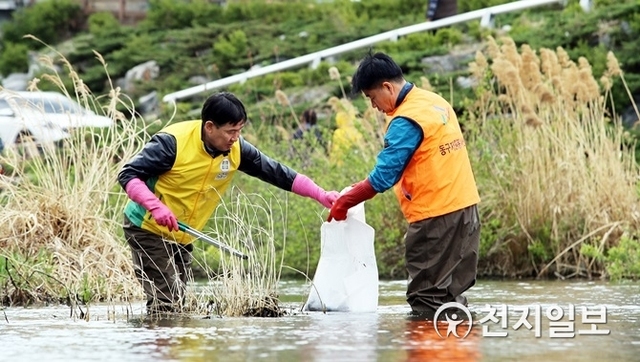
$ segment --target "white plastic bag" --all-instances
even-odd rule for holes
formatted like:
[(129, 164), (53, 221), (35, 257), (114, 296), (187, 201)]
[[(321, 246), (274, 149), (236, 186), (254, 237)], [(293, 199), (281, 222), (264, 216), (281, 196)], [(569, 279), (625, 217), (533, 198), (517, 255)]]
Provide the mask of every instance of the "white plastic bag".
[(324, 222), (321, 228), (321, 254), (315, 274), (308, 299), (302, 310), (312, 311), (376, 312), (378, 300), (378, 272), (374, 247), (375, 230), (365, 222), (364, 202), (350, 209), (346, 220), (342, 222)]

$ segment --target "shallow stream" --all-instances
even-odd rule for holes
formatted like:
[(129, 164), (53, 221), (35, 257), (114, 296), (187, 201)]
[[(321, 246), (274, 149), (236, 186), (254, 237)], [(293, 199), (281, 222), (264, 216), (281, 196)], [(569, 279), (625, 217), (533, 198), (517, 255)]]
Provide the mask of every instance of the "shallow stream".
[[(581, 361), (640, 361), (640, 284), (636, 282), (548, 281), (481, 281), (467, 293), (473, 325), (461, 324), (455, 331), (459, 338), (444, 328), (435, 329), (432, 322), (408, 318), (409, 308), (404, 299), (406, 281), (388, 281), (380, 283), (379, 305), (376, 313), (297, 313), (308, 295), (309, 285), (299, 281), (283, 281), (279, 289), (282, 305), (295, 312), (281, 318), (234, 318), (150, 320), (143, 316), (143, 305), (121, 306), (96, 305), (91, 307), (89, 321), (69, 318), (69, 307), (22, 308), (16, 307), (0, 309), (0, 361), (331, 361)], [(126, 317), (126, 310), (133, 308), (133, 315)], [(525, 319), (523, 310), (529, 310), (529, 315)], [(113, 311), (116, 318), (106, 318)]]

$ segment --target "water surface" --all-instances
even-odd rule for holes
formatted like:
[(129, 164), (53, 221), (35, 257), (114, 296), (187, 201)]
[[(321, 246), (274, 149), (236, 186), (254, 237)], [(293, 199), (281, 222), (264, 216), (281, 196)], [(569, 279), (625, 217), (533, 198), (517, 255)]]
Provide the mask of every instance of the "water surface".
[[(446, 338), (447, 327), (441, 325), (437, 332), (432, 322), (408, 317), (409, 308), (404, 299), (406, 281), (389, 281), (380, 283), (379, 307), (376, 313), (300, 313), (299, 309), (309, 293), (309, 285), (296, 281), (282, 282), (280, 289), (282, 304), (293, 313), (281, 318), (231, 318), (150, 320), (144, 317), (142, 304), (127, 306), (91, 306), (89, 321), (69, 318), (69, 307), (21, 308), (7, 308), (0, 312), (0, 361), (331, 361), (421, 361), (433, 359), (439, 361), (640, 361), (640, 284), (632, 282), (619, 283), (580, 281), (481, 281), (467, 293), (473, 320), (472, 326), (464, 324), (457, 327), (458, 338), (451, 334)], [(593, 323), (598, 331), (610, 331), (604, 335), (584, 335), (580, 331), (591, 331), (591, 323), (601, 317), (606, 318), (606, 323)], [(531, 330), (524, 324), (515, 329), (525, 309), (530, 312), (526, 320), (531, 326)], [(563, 325), (552, 326), (547, 314), (554, 320), (560, 308), (564, 315), (555, 322)], [(589, 314), (587, 323), (583, 323), (583, 307)], [(492, 308), (495, 312), (495, 324), (489, 319)], [(538, 324), (535, 311), (539, 308), (541, 313)], [(126, 316), (127, 309), (133, 309), (133, 315)], [(115, 312), (116, 318), (106, 318)]]

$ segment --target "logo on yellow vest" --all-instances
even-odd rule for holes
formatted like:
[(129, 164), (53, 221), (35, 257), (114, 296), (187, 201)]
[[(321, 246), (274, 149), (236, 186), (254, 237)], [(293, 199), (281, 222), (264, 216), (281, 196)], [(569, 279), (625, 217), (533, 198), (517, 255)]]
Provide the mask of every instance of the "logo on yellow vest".
[(221, 163), (220, 166), (221, 173), (218, 174), (215, 179), (218, 180), (227, 178), (229, 170), (230, 170), (230, 162), (228, 158), (224, 158)]

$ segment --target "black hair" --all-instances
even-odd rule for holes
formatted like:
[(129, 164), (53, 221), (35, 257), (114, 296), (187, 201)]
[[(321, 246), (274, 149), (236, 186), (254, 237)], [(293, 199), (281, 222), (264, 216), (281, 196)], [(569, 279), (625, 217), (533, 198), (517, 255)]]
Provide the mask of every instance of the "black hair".
[(201, 113), (203, 124), (207, 121), (211, 121), (218, 127), (228, 124), (235, 125), (242, 122), (245, 122), (247, 117), (245, 108), (242, 102), (234, 95), (228, 92), (221, 92), (209, 96), (204, 103)]
[(302, 116), (302, 120), (307, 123), (311, 125), (315, 125), (317, 121), (317, 116), (316, 112), (312, 109), (308, 109), (303, 112)]
[(386, 54), (380, 52), (373, 54), (370, 49), (368, 53), (361, 61), (356, 72), (352, 78), (352, 92), (355, 94), (365, 90), (370, 90), (378, 87), (384, 82), (392, 81), (397, 82), (402, 81), (403, 77), (403, 72), (399, 65), (395, 63), (391, 57)]

